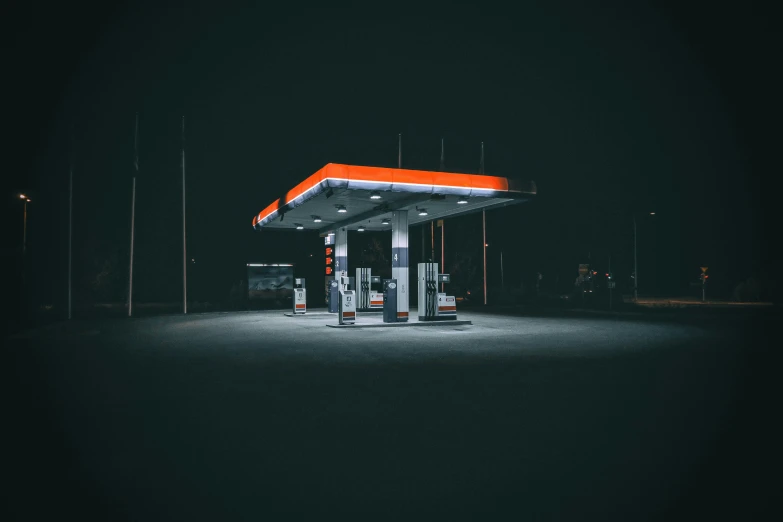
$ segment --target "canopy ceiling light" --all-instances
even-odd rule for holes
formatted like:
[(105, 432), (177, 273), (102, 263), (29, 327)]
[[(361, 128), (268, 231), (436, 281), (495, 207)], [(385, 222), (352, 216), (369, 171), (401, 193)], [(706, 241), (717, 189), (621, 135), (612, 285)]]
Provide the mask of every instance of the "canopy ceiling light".
[(322, 222), (322, 219), (318, 216), (312, 215), (313, 222), (318, 223)]
[(366, 230), (365, 229), (364, 226), (360, 225), (358, 228), (358, 232), (362, 232)]
[(377, 191), (373, 191), (370, 196), (370, 199), (377, 200), (377, 199), (381, 199), (381, 196), (379, 192)]
[(346, 213), (347, 211), (346, 207), (343, 205), (337, 205), (336, 207), (338, 212), (341, 213)]
[(390, 223), (390, 222), (389, 218), (383, 218), (382, 221), (382, 225), (389, 225)]
[(468, 202), (467, 198), (465, 197), (460, 197), (457, 202), (459, 204), (467, 204)]
[(428, 215), (427, 210), (422, 208), (423, 209), (419, 209), (417, 206), (418, 214), (420, 216), (424, 216)]
[(296, 223), (295, 226), (297, 230), (303, 230), (304, 228), (305, 227), (301, 224)]

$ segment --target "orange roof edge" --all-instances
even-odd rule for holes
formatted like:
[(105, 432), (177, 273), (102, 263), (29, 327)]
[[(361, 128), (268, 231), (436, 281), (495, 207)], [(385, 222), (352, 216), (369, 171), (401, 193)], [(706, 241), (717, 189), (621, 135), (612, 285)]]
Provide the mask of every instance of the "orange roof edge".
[[(363, 166), (334, 163), (327, 163), (326, 165), (288, 191), (283, 198), (279, 198), (265, 208), (252, 219), (254, 227), (261, 221), (281, 207), (288, 204), (309, 191), (325, 180), (332, 179), (369, 181), (387, 183), (416, 184), (490, 190), (509, 192), (521, 192), (522, 190), (515, 188), (516, 183), (512, 183), (504, 177), (475, 174), (455, 173), (383, 167)], [(536, 192), (535, 183), (530, 183), (533, 188), (532, 193)], [(281, 199), (285, 200), (281, 206)]]

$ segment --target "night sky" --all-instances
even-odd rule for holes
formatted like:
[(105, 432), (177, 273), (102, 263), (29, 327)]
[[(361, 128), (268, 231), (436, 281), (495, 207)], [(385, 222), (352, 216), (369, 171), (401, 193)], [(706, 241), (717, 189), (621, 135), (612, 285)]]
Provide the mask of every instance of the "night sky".
[[(188, 255), (195, 299), (223, 299), (248, 262), (301, 262), (311, 253), (320, 258), (322, 241), (315, 235), (252, 231), (251, 218), (276, 197), (329, 162), (396, 167), (398, 132), (403, 134), (403, 167), (438, 170), (441, 137), (445, 138), (447, 171), (478, 172), (480, 143), (486, 143), (486, 173), (536, 181), (540, 195), (533, 203), (487, 213), (490, 267), (498, 268), (502, 249), (507, 284), (518, 285), (540, 270), (547, 278), (573, 282), (579, 263), (589, 262), (602, 271), (610, 254), (617, 278), (630, 274), (633, 252), (632, 212), (657, 214), (639, 221), (640, 281), (642, 292), (684, 296), (702, 266), (709, 266), (714, 290), (729, 296), (734, 285), (750, 276), (773, 275), (771, 207), (773, 180), (779, 176), (780, 104), (771, 15), (761, 4), (602, 2), (527, 2), (522, 5), (460, 4), (440, 8), (386, 3), (347, 8), (270, 7), (268, 3), (188, 2), (188, 9), (160, 0), (127, 4), (49, 3), (3, 9), (5, 100), (2, 244), (4, 260), (14, 260), (22, 240), (22, 209), (17, 193), (30, 192), (28, 248), (38, 303), (65, 303), (67, 264), (69, 137), (74, 174), (74, 296), (86, 296), (89, 277), (107, 259), (114, 263), (115, 288), (105, 300), (122, 300), (127, 271), (135, 112), (139, 113), (140, 157), (137, 194), (135, 293), (138, 301), (182, 299), (180, 120), (186, 119)], [(481, 254), (481, 215), (447, 221), (446, 259), (458, 252)], [(412, 228), (411, 245), (420, 244), (420, 228)], [(498, 270), (490, 269), (490, 284), (498, 284)]]

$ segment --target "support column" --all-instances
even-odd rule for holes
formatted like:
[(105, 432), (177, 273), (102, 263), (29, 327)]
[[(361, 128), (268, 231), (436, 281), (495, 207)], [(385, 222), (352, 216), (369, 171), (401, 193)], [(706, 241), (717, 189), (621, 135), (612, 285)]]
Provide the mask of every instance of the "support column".
[(409, 267), (408, 244), (408, 211), (396, 211), (392, 213), (391, 225), (392, 227), (392, 278), (397, 280), (397, 322), (407, 322), (409, 315)]
[(348, 265), (347, 261), (348, 255), (348, 233), (347, 228), (343, 227), (335, 230), (335, 250), (334, 248), (335, 256), (335, 278), (337, 278), (337, 272), (344, 271), (347, 278), (348, 275)]

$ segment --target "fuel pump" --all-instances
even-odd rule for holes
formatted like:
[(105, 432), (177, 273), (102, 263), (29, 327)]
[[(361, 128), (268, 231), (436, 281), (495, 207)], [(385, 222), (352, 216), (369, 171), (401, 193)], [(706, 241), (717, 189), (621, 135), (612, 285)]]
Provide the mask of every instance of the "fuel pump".
[(383, 291), (378, 291), (372, 287), (376, 285), (380, 286), (381, 282), (380, 276), (372, 276), (370, 280), (370, 310), (375, 311), (379, 311), (383, 310), (384, 304), (384, 296)]
[(368, 311), (370, 307), (371, 272), (371, 268), (357, 268), (356, 271), (356, 279), (355, 277), (356, 285), (355, 289), (356, 295), (356, 307), (357, 311)]
[(294, 278), (293, 299), (293, 314), (306, 314), (306, 297), (305, 278)]
[(329, 293), (328, 296), (329, 300), (328, 304), (329, 308), (328, 309), (330, 313), (338, 313), (339, 307), (339, 290), (344, 289), (347, 282), (347, 272), (343, 271), (336, 271), (334, 279), (330, 281)]
[[(456, 308), (456, 300), (454, 296), (449, 296), (445, 293), (438, 293), (437, 312), (437, 317), (440, 319), (457, 319)], [(438, 274), (438, 283), (450, 283), (450, 274)]]
[(354, 324), (356, 315), (356, 306), (355, 291), (346, 289), (349, 277), (343, 276), (339, 278), (341, 282), (340, 284), (341, 288), (339, 292), (339, 301), (338, 320), (339, 324)]
[(428, 321), (452, 319), (456, 319), (456, 301), (454, 297), (438, 291), (438, 282), (446, 283), (450, 282), (449, 274), (438, 274), (438, 263), (418, 263), (418, 316), (420, 321)]

